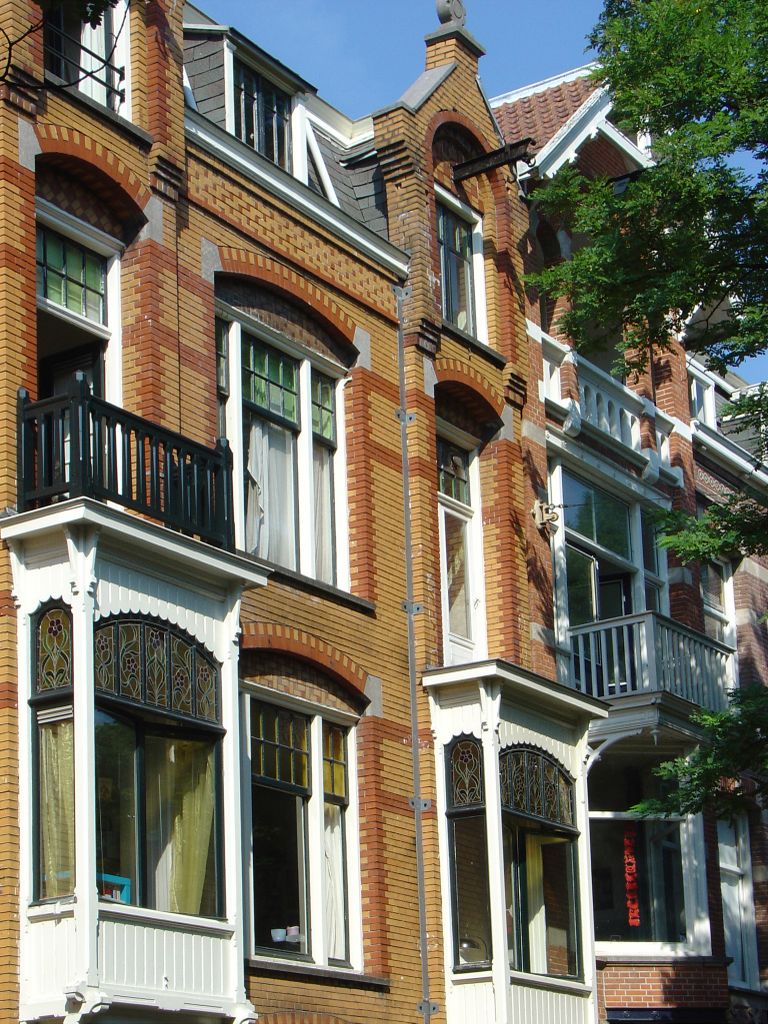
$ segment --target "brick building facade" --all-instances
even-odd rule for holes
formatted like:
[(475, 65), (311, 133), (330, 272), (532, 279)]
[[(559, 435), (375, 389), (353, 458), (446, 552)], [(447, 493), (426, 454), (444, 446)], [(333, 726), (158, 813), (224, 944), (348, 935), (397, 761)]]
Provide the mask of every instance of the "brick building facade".
[(242, 35), (187, 4), (119, 2), (99, 30), (47, 15), (25, 0), (11, 0), (0, 13), (0, 26), (17, 44), (0, 91), (0, 339), (4, 369), (0, 415), (2, 777), (0, 1006), (4, 1020), (82, 1018), (330, 1024), (375, 1021), (726, 1020), (758, 1020), (765, 941), (765, 838), (760, 822), (637, 822), (627, 810), (652, 783), (652, 763), (696, 741), (687, 717), (695, 704), (720, 706), (728, 684), (765, 679), (767, 567), (754, 559), (706, 568), (676, 566), (655, 549), (647, 512), (768, 483), (764, 468), (718, 426), (717, 407), (740, 384), (714, 377), (676, 348), (630, 389), (573, 350), (524, 281), (530, 268), (567, 253), (568, 239), (536, 214), (535, 181), (572, 158), (590, 173), (620, 174), (644, 165), (648, 155), (611, 125), (607, 100), (579, 72), (488, 102), (477, 79), (482, 46), (449, 15), (426, 40), (426, 68), (397, 103), (355, 122), (327, 105), (309, 84)]

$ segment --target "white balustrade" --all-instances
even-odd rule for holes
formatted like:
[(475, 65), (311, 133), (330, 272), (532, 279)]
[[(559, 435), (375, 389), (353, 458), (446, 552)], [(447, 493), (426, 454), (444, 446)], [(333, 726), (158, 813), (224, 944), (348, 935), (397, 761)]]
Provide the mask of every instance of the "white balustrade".
[(727, 693), (734, 680), (733, 652), (730, 648), (652, 611), (628, 616), (595, 622), (571, 628), (571, 682), (574, 687), (595, 697), (611, 699), (634, 693), (666, 691), (713, 711), (727, 706)]

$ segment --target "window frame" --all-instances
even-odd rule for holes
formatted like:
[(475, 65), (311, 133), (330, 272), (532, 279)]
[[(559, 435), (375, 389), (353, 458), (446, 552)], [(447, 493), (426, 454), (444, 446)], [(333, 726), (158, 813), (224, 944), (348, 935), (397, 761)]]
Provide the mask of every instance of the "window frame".
[[(484, 345), (488, 345), (488, 328), (485, 271), (483, 224), (483, 217), (452, 193), (435, 181), (434, 185), (436, 222), (435, 231), (440, 278), (441, 295), (440, 304), (444, 324), (474, 339)], [(466, 328), (462, 328), (447, 316), (445, 297), (443, 259), (443, 245), (439, 238), (439, 207), (443, 208), (449, 215), (467, 224), (471, 248), (470, 277), (471, 291), (471, 303), (474, 322)]]
[[(293, 173), (294, 155), (294, 133), (295, 91), (288, 88), (275, 77), (239, 53), (230, 45), (227, 49), (230, 72), (224, 76), (231, 83), (226, 100), (228, 129), (234, 137), (273, 164), (289, 173)], [(264, 85), (275, 91), (286, 104), (287, 110), (279, 115), (283, 122), (285, 157), (284, 162), (267, 154), (263, 144), (264, 118), (263, 109), (264, 105), (263, 90)], [(246, 139), (245, 112), (242, 97), (244, 89), (238, 86), (238, 72), (245, 72), (252, 76), (256, 86), (253, 93), (257, 122), (254, 127), (254, 143), (256, 143), (255, 134), (259, 134), (258, 144), (251, 145)], [(241, 100), (238, 104), (238, 90), (241, 94)], [(238, 119), (240, 123), (238, 132)], [(273, 130), (273, 143), (275, 138)]]
[[(683, 898), (686, 929), (686, 941), (672, 942), (657, 940), (602, 940), (595, 938), (595, 948), (598, 955), (641, 956), (670, 956), (674, 957), (697, 956), (710, 956), (711, 948), (706, 880), (701, 872), (687, 871), (687, 866), (705, 863), (705, 848), (703, 826), (701, 815), (689, 817), (645, 818), (630, 811), (613, 811), (593, 808), (591, 798), (588, 818), (590, 829), (593, 821), (643, 822), (648, 821), (677, 822), (680, 830), (680, 859), (683, 883)], [(594, 854), (591, 859), (593, 871), (596, 865)]]
[(718, 847), (718, 860), (726, 951), (728, 957), (729, 941), (728, 922), (725, 911), (725, 902), (722, 898), (724, 886), (723, 874), (738, 878), (739, 934), (743, 959), (743, 977), (737, 980), (732, 977), (732, 963), (728, 964), (729, 987), (756, 990), (761, 988), (757, 948), (757, 941), (749, 828), (748, 817), (744, 814), (736, 816), (733, 825), (734, 844), (730, 844), (736, 853), (734, 864), (724, 863), (722, 851), (724, 844), (721, 838), (721, 825), (731, 823), (717, 821)]
[[(487, 629), (481, 487), (479, 455), (480, 443), (478, 439), (440, 418), (436, 419), (436, 453), (441, 441), (461, 450), (466, 454), (469, 504), (441, 492), (439, 478), (439, 456), (436, 464), (438, 531), (440, 570), (440, 589), (444, 663), (448, 665), (480, 660), (487, 655)], [(471, 636), (466, 637), (449, 632), (450, 617), (448, 600), (446, 519), (448, 515), (464, 523), (464, 544), (466, 555), (466, 575), (468, 616)]]
[(104, 306), (104, 322), (100, 323), (54, 302), (45, 297), (36, 289), (36, 306), (38, 311), (51, 316), (82, 332), (83, 342), (81, 349), (91, 344), (101, 349), (104, 377), (103, 395), (106, 401), (118, 406), (122, 405), (123, 392), (122, 361), (121, 261), (125, 245), (121, 241), (64, 211), (39, 197), (36, 201), (36, 222), (38, 226), (51, 231), (106, 260)]
[[(359, 851), (359, 825), (356, 716), (269, 688), (245, 678), (241, 682), (241, 698), (243, 797), (242, 809), (244, 858), (247, 868), (246, 930), (248, 955), (252, 963), (302, 964), (309, 973), (318, 968), (360, 973), (363, 969), (363, 950), (361, 893), (361, 869)], [(253, 808), (251, 796), (251, 715), (253, 702), (272, 705), (279, 710), (301, 715), (308, 719), (308, 793), (306, 803), (307, 826), (305, 835), (308, 936), (308, 953), (287, 953), (257, 946), (255, 931), (253, 845)], [(345, 898), (345, 938), (348, 956), (344, 961), (330, 957), (326, 948), (325, 925), (324, 815), (327, 796), (324, 785), (324, 762), (323, 729), (324, 723), (345, 729), (347, 797), (344, 816)]]
[[(298, 428), (296, 432), (296, 479), (294, 493), (296, 521), (296, 564), (294, 569), (274, 563), (277, 569), (296, 573), (317, 582), (346, 592), (350, 591), (349, 528), (347, 509), (347, 450), (346, 443), (345, 386), (349, 379), (347, 368), (340, 363), (287, 338), (230, 304), (216, 299), (216, 319), (227, 325), (228, 351), (228, 392), (219, 387), (220, 422), (225, 424), (234, 459), (233, 485), (236, 546), (246, 552), (246, 498), (243, 468), (245, 456), (244, 429), (245, 420), (242, 393), (242, 341), (245, 334), (262, 344), (298, 362)], [(332, 462), (333, 509), (331, 518), (333, 553), (333, 581), (322, 580), (316, 573), (313, 451), (315, 440), (312, 428), (312, 371), (335, 381), (335, 447)], [(287, 425), (280, 419), (256, 408), (256, 413), (281, 426)]]

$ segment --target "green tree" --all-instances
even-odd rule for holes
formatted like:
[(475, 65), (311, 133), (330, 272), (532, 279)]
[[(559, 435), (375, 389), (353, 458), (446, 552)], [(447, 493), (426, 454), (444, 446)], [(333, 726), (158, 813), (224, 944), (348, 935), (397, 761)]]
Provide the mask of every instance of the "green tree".
[[(712, 368), (721, 373), (768, 348), (768, 75), (768, 7), (763, 0), (605, 0), (604, 10), (589, 40), (599, 59), (596, 76), (612, 97), (616, 122), (629, 132), (639, 132), (653, 139), (654, 166), (619, 181), (589, 179), (570, 166), (534, 193), (545, 214), (568, 227), (574, 239), (589, 239), (568, 260), (535, 276), (532, 281), (550, 296), (566, 296), (572, 304), (564, 325), (579, 346), (620, 337), (627, 371), (645, 366), (652, 350), (667, 347), (670, 337), (685, 334), (689, 346), (704, 355)], [(664, 530), (666, 541), (685, 559), (765, 550), (768, 533), (768, 508), (758, 495), (746, 493), (728, 505), (712, 507), (701, 524), (679, 515), (670, 518)], [(767, 389), (733, 405), (746, 422), (768, 423)]]
[(700, 711), (691, 718), (702, 730), (702, 742), (691, 755), (662, 763), (657, 770), (661, 778), (672, 784), (660, 798), (643, 801), (634, 808), (647, 815), (696, 814), (708, 809), (720, 817), (728, 818), (749, 806), (764, 805), (768, 795), (768, 689), (759, 685), (733, 691), (730, 696), (728, 709), (716, 712)]

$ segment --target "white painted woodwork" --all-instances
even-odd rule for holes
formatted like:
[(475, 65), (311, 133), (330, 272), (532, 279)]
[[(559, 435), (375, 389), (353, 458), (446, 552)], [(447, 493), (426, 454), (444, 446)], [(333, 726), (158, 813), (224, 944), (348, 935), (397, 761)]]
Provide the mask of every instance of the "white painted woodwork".
[(604, 620), (571, 628), (571, 685), (596, 697), (614, 699), (626, 694), (663, 691), (675, 694), (693, 703), (712, 710), (719, 710), (727, 707), (727, 694), (734, 682), (734, 653), (732, 649), (678, 623), (652, 612), (644, 612), (610, 620)]
[(546, 1024), (586, 1024), (593, 1019), (591, 989), (585, 987), (580, 990), (575, 986), (570, 990), (531, 985), (513, 978), (508, 990), (508, 1020), (518, 1022), (546, 1022)]

